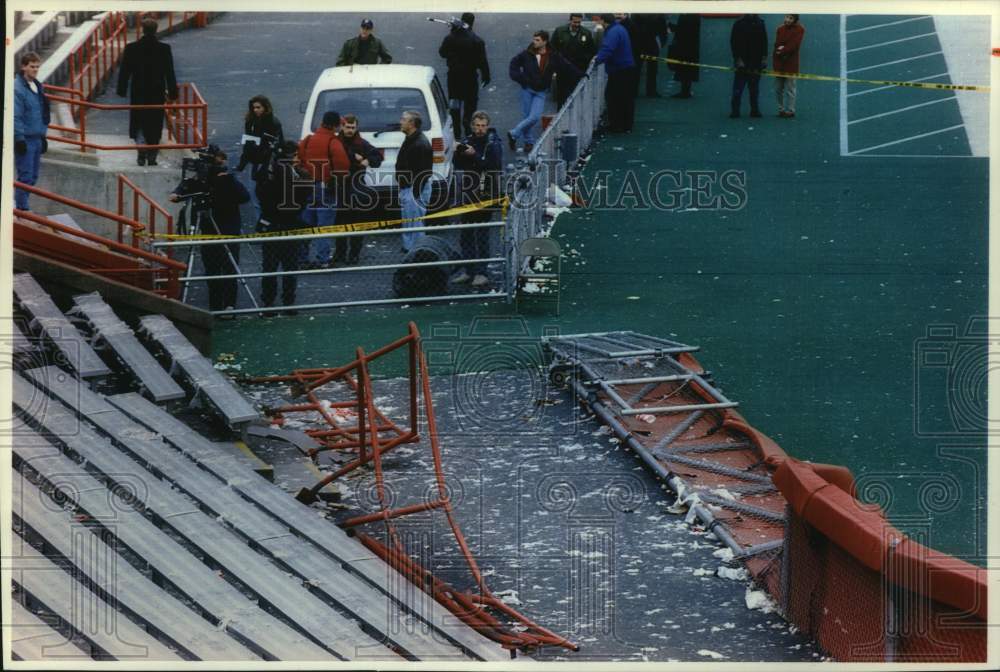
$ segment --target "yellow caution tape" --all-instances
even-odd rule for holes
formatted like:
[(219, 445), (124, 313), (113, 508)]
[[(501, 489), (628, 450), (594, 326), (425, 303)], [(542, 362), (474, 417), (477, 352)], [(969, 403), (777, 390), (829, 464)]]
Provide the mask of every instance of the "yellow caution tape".
[(501, 205), (504, 218), (509, 198), (505, 196), (471, 205), (461, 206), (430, 214), (420, 218), (414, 218), (373, 221), (322, 227), (312, 227), (290, 230), (228, 235), (210, 234), (164, 234), (158, 233), (151, 237), (148, 233), (139, 234), (145, 237), (167, 240), (211, 240), (234, 239), (251, 239), (316, 234), (326, 234), (348, 232), (361, 232), (394, 227), (409, 222), (452, 217), (487, 208), (497, 205)]
[[(762, 70), (747, 70), (747, 74), (757, 74), (766, 76), (825, 81), (843, 81), (849, 83), (917, 88), (941, 90), (952, 90), (990, 92), (990, 86), (963, 85), (889, 80), (870, 80), (801, 73), (788, 73), (766, 69)], [(733, 71), (739, 69), (732, 66), (713, 65), (668, 58), (662, 58), (643, 55), (642, 59), (718, 70)]]

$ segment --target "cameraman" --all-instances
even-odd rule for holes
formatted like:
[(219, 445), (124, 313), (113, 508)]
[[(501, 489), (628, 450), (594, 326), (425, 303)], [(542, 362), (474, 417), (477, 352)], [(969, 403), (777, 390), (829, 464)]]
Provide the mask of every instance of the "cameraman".
[[(490, 127), (490, 118), (486, 111), (475, 111), (471, 118), (472, 133), (461, 143), (457, 144), (453, 159), (459, 192), (459, 206), (473, 205), (494, 199), (501, 195), (500, 182), (502, 175), (502, 141), (495, 129)], [(489, 257), (491, 228), (469, 228), (460, 230), (460, 242), (462, 257), (466, 260)], [(471, 281), (473, 287), (480, 288), (490, 285), (485, 262), (475, 262), (460, 266), (457, 274), (450, 279), (455, 283), (465, 283)], [(461, 215), (462, 223), (488, 223), (496, 213), (494, 208), (481, 208)]]
[[(257, 184), (262, 207), (261, 230), (268, 232), (286, 232), (305, 227), (301, 214), (312, 187), (312, 183), (298, 162), (296, 142), (288, 141), (277, 147), (275, 159), (270, 168), (261, 171)], [(267, 273), (277, 272), (279, 268), (286, 273), (299, 271), (298, 257), (301, 243), (295, 240), (281, 240), (262, 243), (262, 272)], [(282, 275), (282, 304), (287, 307), (281, 314), (294, 315), (297, 311), (289, 308), (296, 302), (297, 275)], [(277, 286), (277, 276), (264, 276), (261, 281), (261, 300), (263, 307), (274, 306)]]
[[(243, 233), (239, 206), (251, 200), (248, 191), (227, 169), (227, 154), (215, 145), (210, 145), (197, 159), (203, 166), (194, 177), (186, 177), (169, 196), (170, 202), (192, 199), (191, 219), (203, 212), (209, 216), (201, 216), (201, 230), (194, 232), (209, 235), (235, 236)], [(238, 273), (239, 244), (207, 244), (202, 246), (202, 257), (206, 275), (233, 275)], [(208, 281), (209, 311), (233, 310), (237, 302), (237, 280), (233, 278)]]

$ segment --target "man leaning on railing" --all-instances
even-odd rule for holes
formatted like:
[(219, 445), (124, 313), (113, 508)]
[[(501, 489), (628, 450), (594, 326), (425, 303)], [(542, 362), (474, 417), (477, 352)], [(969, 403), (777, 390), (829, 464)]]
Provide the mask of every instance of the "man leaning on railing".
[[(20, 59), (21, 73), (16, 77), (14, 86), (15, 108), (14, 120), (15, 142), (15, 161), (18, 181), (32, 186), (36, 184), (39, 174), (41, 154), (47, 152), (47, 141), (45, 137), (50, 119), (49, 103), (45, 96), (43, 85), (37, 78), (41, 58), (34, 52), (27, 52)], [(29, 193), (17, 188), (15, 195), (15, 205), (17, 209), (29, 211)]]

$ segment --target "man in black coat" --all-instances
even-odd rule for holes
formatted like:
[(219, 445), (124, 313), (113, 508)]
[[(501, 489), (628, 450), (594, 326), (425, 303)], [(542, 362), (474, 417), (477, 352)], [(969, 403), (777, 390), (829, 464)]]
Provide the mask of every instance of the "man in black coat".
[[(700, 14), (680, 14), (676, 24), (670, 23), (670, 29), (675, 35), (668, 51), (668, 58), (697, 63), (700, 59), (700, 27), (701, 19)], [(694, 66), (670, 63), (669, 67), (674, 73), (674, 80), (681, 83), (681, 91), (671, 97), (685, 99), (692, 97), (691, 89), (692, 83), (699, 80), (699, 66)]]
[[(262, 213), (260, 224), (262, 230), (273, 233), (287, 232), (306, 227), (300, 216), (313, 184), (306, 173), (299, 174), (296, 164), (297, 144), (291, 140), (280, 145), (270, 167), (262, 171), (258, 184)], [(279, 271), (293, 273), (299, 270), (298, 256), (301, 242), (294, 240), (265, 241), (262, 245), (262, 273), (273, 273)], [(295, 314), (295, 310), (287, 307), (294, 306), (296, 300), (297, 274), (281, 276), (282, 302), (286, 309), (283, 314)], [(261, 278), (261, 302), (264, 307), (274, 306), (277, 290), (277, 276), (266, 276)]]
[(440, 46), (439, 55), (446, 60), (448, 69), (447, 80), (450, 113), (453, 121), (453, 130), (456, 137), (469, 134), (472, 114), (478, 108), (479, 74), (481, 74), (483, 88), (490, 83), (491, 78), (485, 43), (472, 29), (476, 17), (470, 12), (462, 13), (461, 20), (468, 28), (459, 26), (453, 27)]
[[(407, 221), (402, 224), (404, 229), (415, 228), (426, 226), (422, 218), (426, 215), (427, 206), (431, 198), (433, 169), (433, 152), (430, 142), (422, 131), (423, 121), (419, 111), (407, 110), (402, 113), (400, 120), (400, 129), (406, 136), (397, 154), (395, 169), (396, 182), (399, 189), (399, 200), (402, 218)], [(402, 233), (402, 251), (407, 254), (425, 234), (422, 232)]]
[(763, 20), (756, 14), (745, 14), (733, 24), (731, 35), (731, 48), (734, 61), (735, 70), (732, 90), (730, 118), (738, 118), (740, 114), (741, 100), (743, 89), (749, 84), (750, 117), (760, 117), (759, 102), (759, 91), (760, 71), (765, 69), (768, 52), (766, 31)]
[[(342, 118), (342, 124), (339, 138), (350, 161), (349, 173), (344, 183), (343, 194), (338, 196), (343, 207), (339, 212), (338, 224), (350, 224), (380, 219), (381, 211), (378, 206), (376, 193), (364, 181), (368, 167), (377, 168), (382, 164), (382, 153), (362, 137), (359, 131), (359, 118), (353, 114), (345, 114)], [(363, 243), (363, 235), (354, 235), (349, 238), (337, 237), (333, 262), (358, 263)]]
[[(131, 79), (131, 92), (130, 103), (134, 105), (162, 105), (168, 100), (177, 100), (178, 94), (171, 49), (156, 38), (157, 24), (155, 20), (148, 18), (142, 21), (143, 38), (126, 46), (123, 52), (117, 85), (117, 94), (125, 97)], [(130, 110), (129, 135), (139, 144), (155, 145), (160, 143), (165, 112), (161, 109)], [(147, 150), (139, 149), (137, 161), (138, 165), (157, 165), (156, 158), (158, 150), (154, 149)], [(144, 141), (139, 142), (140, 133)]]
[(668, 28), (664, 14), (636, 14), (633, 18), (636, 41), (632, 44), (636, 66), (636, 96), (638, 96), (641, 69), (644, 65), (646, 69), (646, 97), (659, 97), (656, 80), (658, 71), (658, 62), (654, 60), (642, 60), (642, 56), (658, 57), (661, 49), (667, 38)]

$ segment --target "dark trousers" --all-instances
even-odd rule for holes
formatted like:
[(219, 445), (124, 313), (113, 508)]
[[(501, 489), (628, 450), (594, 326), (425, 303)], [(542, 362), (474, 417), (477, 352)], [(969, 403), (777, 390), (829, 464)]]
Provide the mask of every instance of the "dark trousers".
[(731, 104), (731, 112), (738, 114), (740, 111), (742, 94), (745, 87), (749, 86), (749, 97), (751, 112), (759, 111), (759, 88), (760, 74), (752, 74), (744, 70), (739, 69), (735, 72), (733, 82)]
[[(133, 137), (138, 144), (156, 145), (160, 144), (165, 116), (163, 110), (133, 110), (131, 113), (134, 117), (131, 125), (134, 133)], [(138, 150), (139, 156), (155, 159), (159, 150)]]
[(557, 109), (561, 109), (565, 102), (576, 88), (580, 80), (580, 77), (575, 77), (569, 73), (560, 73), (556, 79), (556, 95)]
[[(280, 241), (262, 244), (262, 272), (267, 273), (276, 272), (280, 269), (286, 272), (297, 271), (299, 267), (298, 260), (300, 241)], [(266, 276), (261, 279), (261, 300), (264, 306), (272, 306), (275, 301), (278, 277), (272, 276)], [(292, 275), (281, 276), (282, 284), (282, 303), (286, 306), (294, 305), (297, 285), (297, 275)]]
[[(381, 208), (376, 206), (367, 207), (371, 204), (367, 200), (356, 202), (352, 205), (352, 201), (349, 195), (344, 199), (347, 206), (338, 212), (338, 224), (353, 224), (381, 220), (384, 214)], [(360, 235), (335, 238), (335, 244), (334, 261), (343, 261), (347, 260), (353, 263), (358, 261), (364, 242), (364, 236)]]
[[(641, 76), (640, 70), (645, 66), (646, 78), (646, 95), (651, 96), (657, 94), (657, 85), (658, 61), (647, 61), (642, 59), (640, 54), (636, 60), (636, 64), (635, 68), (636, 74), (633, 91), (635, 98), (639, 95)], [(655, 56), (658, 54), (651, 54)]]
[[(239, 263), (239, 245), (203, 245), (202, 250), (202, 259), (206, 275), (227, 275), (236, 274), (237, 270), (232, 261)], [(210, 311), (222, 310), (230, 306), (235, 307), (237, 302), (237, 279), (208, 280), (209, 306)], [(227, 253), (227, 249), (232, 255), (232, 260)]]
[(449, 75), (449, 84), (448, 88), (450, 113), (453, 123), (453, 130), (456, 137), (460, 135), (464, 137), (471, 134), (471, 118), (478, 105), (478, 78), (473, 74), (471, 79), (458, 77), (453, 78)]
[[(460, 246), (463, 259), (476, 259), (487, 258), (490, 253), (490, 234), (494, 228), (486, 227), (471, 229), (462, 229), (460, 235)], [(490, 222), (496, 213), (493, 209), (485, 208), (464, 214), (461, 218), (462, 223), (481, 223)], [(478, 263), (465, 263), (464, 268), (469, 275), (486, 275), (487, 263)]]
[(609, 73), (605, 93), (609, 130), (613, 132), (631, 131), (633, 126), (635, 102), (633, 93), (637, 76), (635, 67)]

